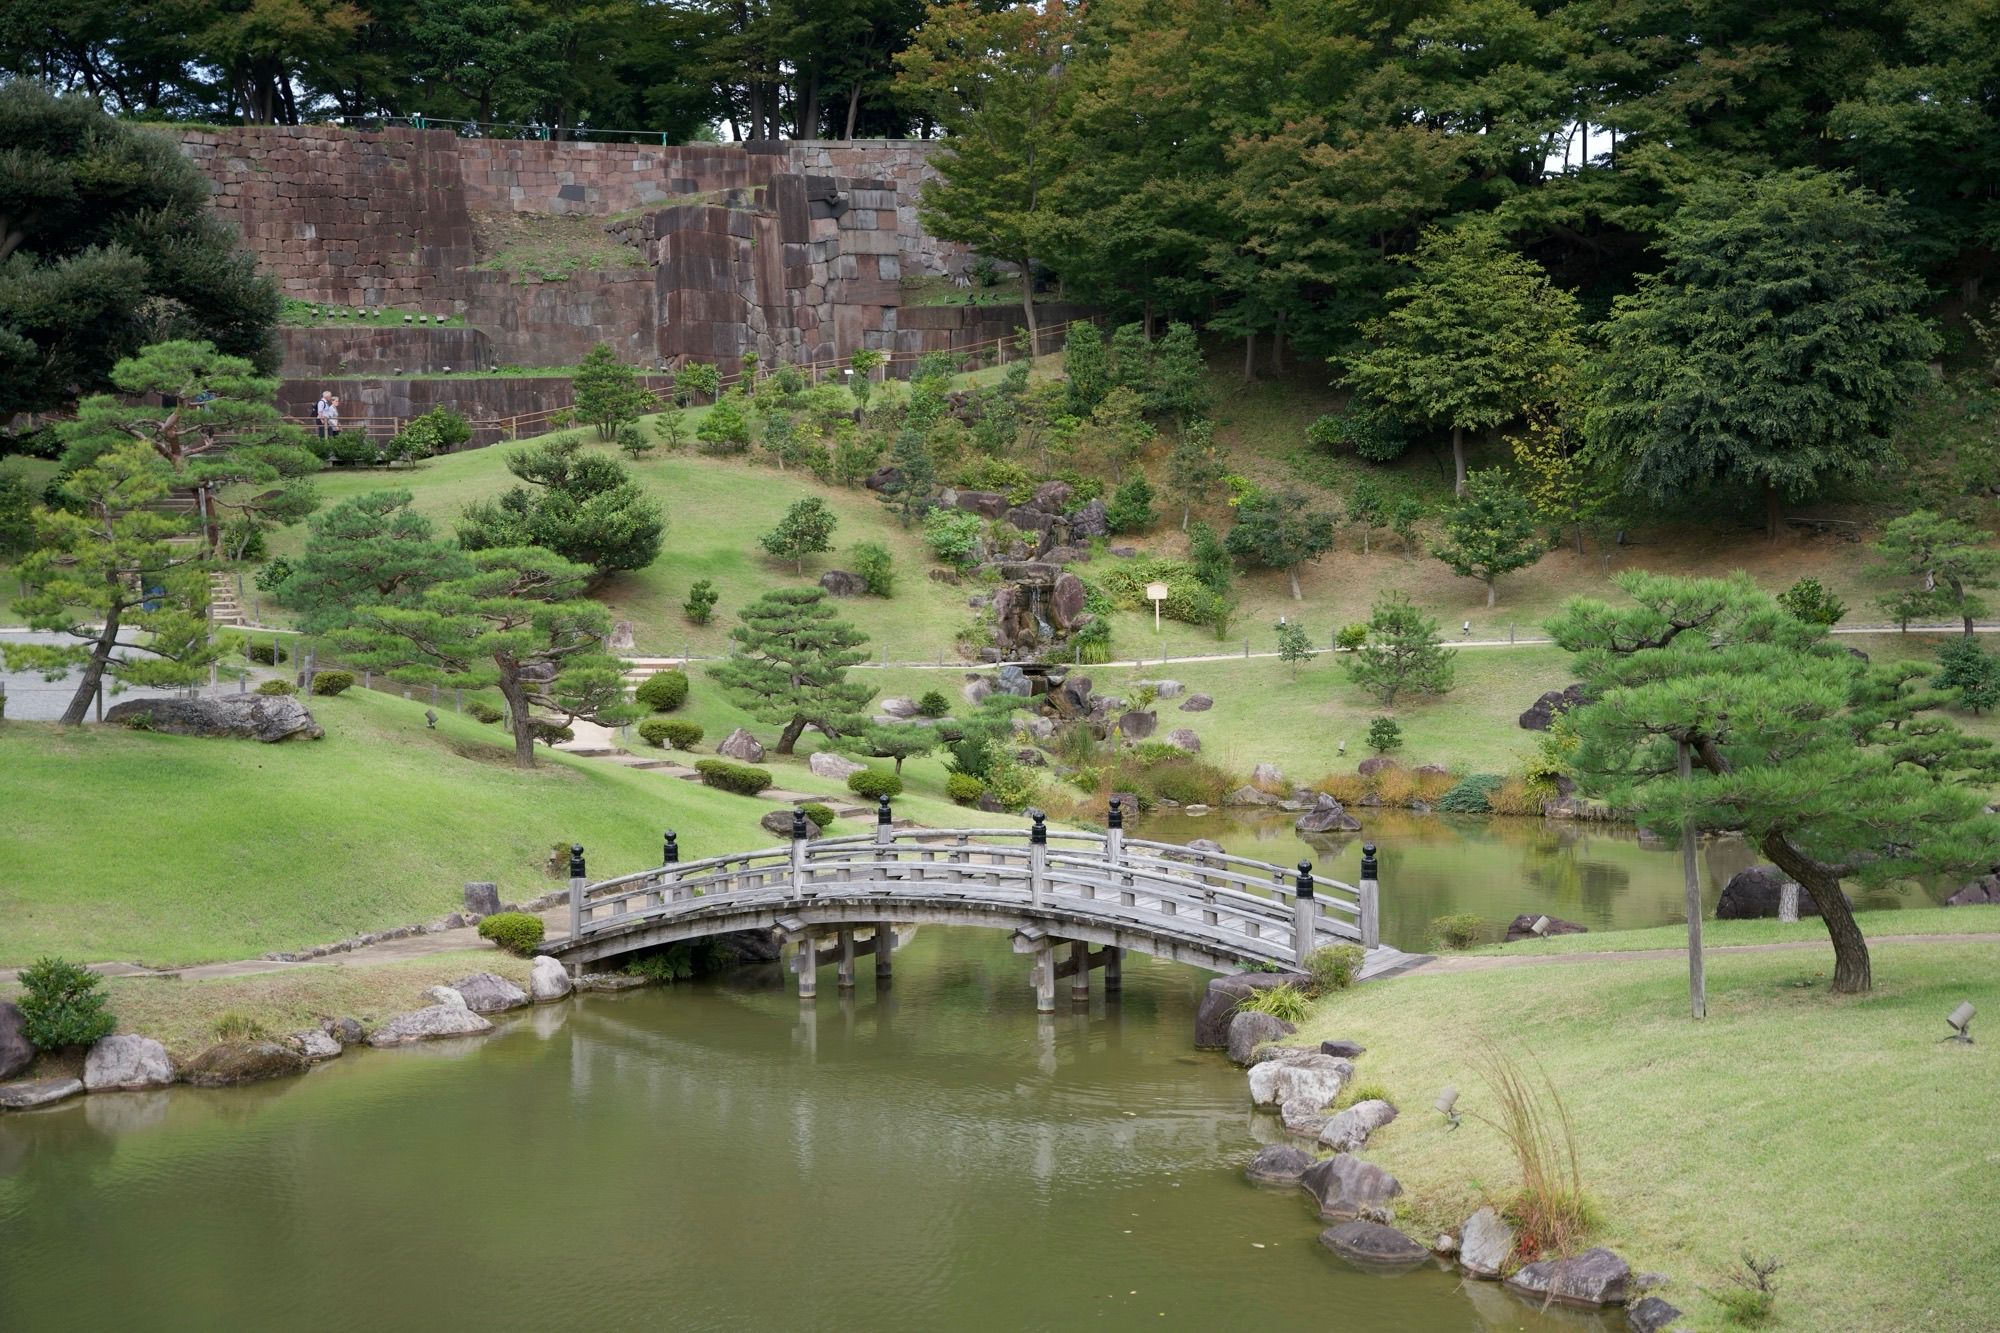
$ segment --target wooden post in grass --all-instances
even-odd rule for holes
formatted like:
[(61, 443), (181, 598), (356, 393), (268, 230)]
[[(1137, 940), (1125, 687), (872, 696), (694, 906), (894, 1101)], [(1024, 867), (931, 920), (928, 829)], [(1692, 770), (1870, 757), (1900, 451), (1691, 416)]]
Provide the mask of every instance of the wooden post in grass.
[[(1692, 818), (1684, 820), (1681, 837), (1684, 885), (1684, 898), (1688, 932), (1689, 974), (1691, 1010), (1694, 1018), (1703, 1019), (1706, 1011), (1705, 974), (1702, 939), (1702, 904), (1696, 864), (1696, 839)], [(1683, 739), (1678, 744), (1678, 771), (1683, 782), (1690, 782), (1692, 774), (1690, 745)]]

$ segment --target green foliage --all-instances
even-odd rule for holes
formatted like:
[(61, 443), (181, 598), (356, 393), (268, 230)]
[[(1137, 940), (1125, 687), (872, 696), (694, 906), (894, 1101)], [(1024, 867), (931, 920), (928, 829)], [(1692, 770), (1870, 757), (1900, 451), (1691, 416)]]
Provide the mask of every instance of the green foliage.
[(469, 552), (530, 546), (542, 547), (566, 561), (590, 567), (600, 577), (618, 571), (644, 568), (659, 556), (667, 524), (663, 511), (615, 458), (584, 452), (580, 440), (559, 437), (508, 454), (508, 471), (530, 485), (515, 487), (496, 499), (466, 505), (457, 526), (458, 543)]
[(246, 516), (233, 519), (225, 524), (221, 536), (221, 548), (226, 558), (232, 561), (261, 561), (267, 553), (264, 525), (255, 519)]
[(1430, 923), (1433, 938), (1440, 948), (1453, 951), (1469, 949), (1480, 942), (1485, 932), (1485, 922), (1476, 913), (1457, 913), (1436, 917)]
[(704, 730), (700, 724), (685, 720), (661, 717), (650, 717), (639, 722), (636, 729), (641, 739), (655, 748), (669, 747), (685, 751), (693, 749), (703, 738)]
[(1844, 617), (1846, 607), (1843, 602), (1820, 584), (1817, 579), (1809, 576), (1799, 579), (1776, 597), (1777, 603), (1796, 618), (1807, 624), (1831, 627)]
[(817, 832), (822, 832), (834, 822), (836, 815), (832, 807), (818, 802), (806, 802), (798, 807)]
[(281, 603), (300, 612), (300, 627), (316, 634), (337, 623), (358, 603), (406, 604), (435, 583), (462, 577), (470, 570), (465, 555), (437, 537), (429, 520), (412, 509), (412, 492), (405, 490), (370, 492), (344, 500), (312, 519), (304, 554), (276, 592)]
[(847, 562), (852, 572), (862, 579), (868, 593), (885, 598), (893, 595), (895, 578), (892, 557), (886, 546), (875, 542), (862, 542), (851, 548)]
[(1387, 706), (1393, 706), (1399, 696), (1438, 695), (1450, 691), (1455, 679), (1455, 651), (1443, 647), (1437, 621), (1421, 612), (1401, 593), (1384, 596), (1374, 603), (1367, 626), (1367, 642), (1343, 660), (1349, 678)]
[(540, 917), (528, 912), (504, 911), (484, 917), (477, 926), (480, 937), (490, 940), (499, 947), (519, 957), (530, 957), (536, 953), (544, 937), (544, 925)]
[(1281, 618), (1274, 627), (1277, 638), (1279, 659), (1289, 666), (1294, 677), (1300, 664), (1310, 662), (1315, 655), (1310, 638), (1301, 622), (1287, 618)]
[(90, 1044), (114, 1032), (115, 1017), (108, 1011), (108, 996), (103, 992), (101, 978), (83, 966), (59, 959), (43, 958), (21, 971), (18, 978), (21, 992), (18, 1003), (23, 1019), (23, 1034), (37, 1050), (50, 1051)]
[(253, 577), (253, 585), (263, 592), (270, 593), (277, 593), (294, 573), (293, 566), (284, 557), (277, 557), (260, 566)]
[(717, 366), (703, 363), (688, 363), (675, 370), (674, 383), (677, 394), (708, 398), (712, 401), (717, 398), (720, 384), (720, 375)]
[(1136, 792), (1147, 807), (1166, 799), (1183, 805), (1196, 804), (1220, 805), (1223, 796), (1237, 784), (1226, 771), (1199, 757), (1182, 752), (1176, 747), (1163, 744), (1137, 747), (1117, 760), (1108, 778), (1113, 789)]
[(1308, 428), (1307, 439), (1314, 447), (1332, 453), (1350, 451), (1362, 459), (1377, 463), (1388, 463), (1400, 458), (1410, 445), (1409, 430), (1378, 403), (1358, 399), (1342, 413), (1319, 416)]
[(1336, 633), (1335, 646), (1340, 651), (1350, 652), (1360, 649), (1368, 640), (1368, 626), (1363, 623), (1350, 623), (1339, 628)]
[(1878, 572), (1917, 580), (1918, 587), (1880, 599), (1883, 606), (1901, 624), (1942, 615), (1959, 619), (1969, 635), (1977, 618), (1986, 614), (1989, 606), (1977, 593), (2000, 584), (2000, 553), (1986, 545), (1986, 534), (1977, 526), (1927, 510), (1919, 510), (1887, 523), (1874, 549), (1886, 558)]
[(1388, 754), (1402, 748), (1404, 743), (1401, 727), (1392, 717), (1377, 716), (1371, 720), (1366, 738), (1367, 745), (1375, 754)]
[(1387, 514), (1389, 526), (1399, 539), (1406, 554), (1416, 553), (1419, 545), (1417, 525), (1427, 514), (1422, 502), (1411, 496), (1403, 496), (1391, 502)]
[(895, 480), (881, 495), (906, 525), (920, 517), (926, 517), (936, 488), (937, 468), (935, 456), (922, 431), (907, 424), (897, 435), (890, 456), (890, 464), (895, 470)]
[(1308, 954), (1305, 961), (1305, 969), (1310, 979), (1305, 988), (1309, 996), (1318, 998), (1350, 987), (1358, 975), (1363, 961), (1363, 951), (1357, 944), (1325, 945)]
[(286, 697), (295, 696), (298, 692), (297, 687), (290, 681), (282, 679), (271, 679), (263, 682), (256, 688), (255, 694), (268, 697)]
[(1474, 774), (1461, 780), (1443, 794), (1434, 808), (1441, 813), (1470, 814), (1491, 813), (1491, 796), (1500, 788), (1504, 780), (1501, 776), (1490, 774)]
[(1956, 691), (1959, 704), (1977, 714), (2000, 704), (2000, 660), (1988, 654), (1977, 638), (1970, 636), (1957, 636), (1940, 645), (1937, 655), (1940, 670), (1934, 679), (1936, 688)]
[(654, 713), (672, 712), (682, 706), (688, 698), (691, 680), (683, 670), (670, 669), (656, 672), (642, 680), (633, 693), (635, 702)]
[(942, 741), (935, 728), (918, 722), (876, 724), (869, 726), (863, 736), (863, 746), (871, 756), (894, 759), (896, 774), (901, 775), (904, 759), (931, 752)]
[(636, 463), (656, 447), (656, 440), (650, 436), (635, 422), (625, 422), (616, 427), (615, 438), (617, 446), (632, 462)]
[(1130, 610), (1150, 609), (1151, 603), (1145, 596), (1146, 585), (1151, 582), (1164, 582), (1168, 588), (1168, 598), (1161, 605), (1161, 615), (1187, 624), (1212, 625), (1220, 599), (1197, 575), (1193, 566), (1187, 562), (1163, 558), (1139, 558), (1107, 570), (1097, 585), (1113, 609)]
[(1719, 1304), (1731, 1324), (1743, 1327), (1758, 1327), (1768, 1322), (1775, 1311), (1776, 1287), (1772, 1279), (1783, 1266), (1774, 1258), (1760, 1259), (1747, 1250), (1741, 1254), (1741, 1268), (1729, 1274), (1733, 1285), (1718, 1290), (1707, 1288), (1701, 1289)]
[(1140, 533), (1151, 527), (1158, 516), (1153, 506), (1154, 492), (1143, 474), (1136, 473), (1119, 486), (1106, 506), (1107, 525), (1114, 534)]
[(473, 434), (466, 418), (449, 407), (438, 406), (410, 420), (389, 443), (385, 451), (389, 460), (407, 463), (449, 453), (468, 442)]
[(975, 804), (985, 792), (985, 784), (980, 778), (967, 773), (954, 771), (947, 774), (945, 788), (947, 797), (956, 804), (968, 806)]
[(32, 548), (34, 540), (33, 512), (35, 500), (35, 492), (25, 473), (17, 467), (0, 464), (0, 560), (13, 560)]
[(270, 1035), (264, 1025), (252, 1016), (235, 1011), (228, 1011), (217, 1017), (212, 1026), (213, 1033), (217, 1040), (225, 1042), (236, 1042), (266, 1040)]
[(1101, 334), (1095, 325), (1087, 321), (1071, 323), (1067, 331), (1062, 353), (1068, 412), (1077, 418), (1087, 418), (1103, 400), (1111, 387), (1110, 369)]
[(682, 605), (683, 613), (690, 623), (701, 625), (709, 623), (720, 596), (711, 579), (698, 579), (692, 584), (687, 598)]
[[(688, 437), (686, 422), (682, 412), (670, 409), (662, 412), (655, 418), (653, 430), (658, 444), (670, 453), (678, 453), (685, 447)], [(627, 443), (625, 432), (620, 428), (620, 447), (633, 457), (638, 456)]]
[(922, 537), (934, 556), (942, 562), (962, 568), (976, 560), (986, 525), (977, 515), (958, 509), (935, 508), (923, 517)]
[(769, 770), (718, 758), (696, 760), (695, 768), (705, 786), (746, 796), (755, 796), (773, 784), (774, 778)]
[(578, 420), (595, 427), (599, 440), (613, 440), (623, 425), (636, 422), (639, 417), (659, 406), (654, 395), (640, 384), (635, 369), (618, 361), (609, 345), (597, 343), (584, 357), (572, 379), (575, 412)]
[(874, 472), (880, 461), (883, 447), (880, 439), (871, 434), (863, 434), (850, 422), (837, 427), (835, 442), (829, 465), (832, 479), (847, 488), (857, 487)]
[(1270, 492), (1254, 491), (1237, 505), (1237, 518), (1224, 541), (1229, 554), (1286, 573), (1294, 601), (1303, 599), (1296, 570), (1301, 563), (1317, 560), (1335, 544), (1334, 520), (1330, 514), (1312, 508), (1306, 496), (1296, 491)]
[(902, 794), (903, 788), (902, 778), (895, 773), (887, 773), (872, 769), (863, 769), (849, 775), (846, 781), (847, 788), (855, 794), (871, 800), (886, 796), (893, 798)]
[(1010, 504), (1018, 505), (1027, 503), (1036, 488), (1036, 478), (1026, 467), (1009, 458), (980, 456), (959, 471), (957, 484), (960, 488), (999, 492), (1006, 495)]
[(1445, 514), (1445, 539), (1433, 546), (1433, 555), (1459, 575), (1479, 578), (1486, 586), (1488, 607), (1495, 605), (1497, 576), (1535, 564), (1546, 553), (1547, 544), (1535, 523), (1532, 505), (1501, 473), (1486, 470), (1468, 476), (1461, 499)]
[(489, 725), (499, 723), (505, 715), (504, 709), (484, 700), (474, 699), (467, 702), (465, 709), (466, 713), (480, 723)]
[(748, 450), (751, 440), (751, 422), (747, 398), (740, 387), (733, 387), (715, 401), (696, 429), (697, 447), (704, 453), (717, 455), (738, 454)]
[(1187, 531), (1193, 505), (1207, 503), (1212, 500), (1226, 470), (1226, 461), (1214, 444), (1212, 428), (1206, 420), (1191, 420), (1183, 427), (1181, 436), (1169, 457), (1167, 479), (1169, 492), (1183, 505), (1182, 528)]
[(792, 561), (798, 574), (802, 572), (805, 556), (830, 550), (832, 534), (837, 524), (837, 518), (821, 497), (809, 496), (792, 503), (773, 530), (760, 537), (760, 545), (774, 557)]
[(941, 691), (931, 690), (925, 692), (917, 701), (917, 709), (920, 716), (935, 719), (946, 717), (950, 712), (950, 701)]
[(356, 677), (352, 672), (341, 670), (315, 671), (312, 678), (312, 692), (315, 696), (336, 697), (356, 684)]
[(841, 619), (818, 587), (773, 590), (738, 613), (743, 623), (731, 631), (732, 656), (711, 668), (710, 675), (736, 704), (758, 720), (784, 727), (775, 752), (789, 755), (807, 725), (832, 738), (859, 732), (866, 726), (860, 712), (875, 690), (871, 685), (847, 681), (847, 669), (866, 659), (866, 636)]
[(532, 739), (550, 747), (575, 741), (574, 729), (557, 719), (537, 717), (531, 717), (526, 720), (526, 732)]
[(1167, 415), (1184, 428), (1207, 415), (1213, 406), (1214, 394), (1193, 328), (1187, 323), (1175, 321), (1169, 323), (1163, 336), (1153, 349), (1149, 380), (1144, 395), (1147, 409)]
[(1287, 983), (1257, 990), (1238, 1004), (1237, 1009), (1263, 1013), (1295, 1025), (1307, 1020), (1312, 1014), (1312, 998), (1297, 985)]

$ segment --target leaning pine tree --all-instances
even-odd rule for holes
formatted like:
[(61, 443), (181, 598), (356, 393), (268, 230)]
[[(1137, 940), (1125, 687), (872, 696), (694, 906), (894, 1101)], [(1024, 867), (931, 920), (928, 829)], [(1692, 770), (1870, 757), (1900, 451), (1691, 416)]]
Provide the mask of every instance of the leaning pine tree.
[(729, 658), (711, 668), (711, 676), (735, 702), (759, 721), (784, 728), (774, 751), (789, 755), (808, 726), (835, 740), (862, 732), (867, 723), (860, 712), (876, 692), (872, 686), (846, 680), (847, 668), (866, 660), (866, 635), (839, 619), (820, 588), (782, 588), (763, 595), (739, 613), (743, 623), (730, 632), (736, 646)]
[[(1594, 701), (1567, 714), (1580, 739), (1572, 764), (1581, 789), (1630, 811), (1645, 828), (1740, 832), (1811, 896), (1834, 944), (1834, 992), (1863, 993), (1872, 986), (1869, 950), (1840, 883), (1845, 878), (1868, 884), (1923, 875), (1984, 871), (2000, 859), (2000, 820), (1986, 813), (1984, 792), (2000, 775), (2000, 752), (1936, 715), (1954, 696), (1931, 686), (1928, 668), (1908, 663), (1869, 667), (1828, 640), (1823, 629), (1790, 615), (1743, 573), (1724, 579), (1687, 579), (1633, 572), (1615, 580), (1632, 606), (1575, 598), (1547, 627), (1557, 643), (1575, 656), (1576, 673)], [(1692, 777), (1678, 777), (1677, 752), (1683, 742), (1691, 753)]]

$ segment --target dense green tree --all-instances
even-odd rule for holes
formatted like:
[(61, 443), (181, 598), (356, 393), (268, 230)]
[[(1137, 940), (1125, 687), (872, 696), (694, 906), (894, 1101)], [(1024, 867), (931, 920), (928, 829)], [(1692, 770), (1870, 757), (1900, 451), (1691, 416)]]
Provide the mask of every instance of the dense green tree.
[(1112, 533), (1124, 535), (1144, 532), (1157, 520), (1157, 512), (1153, 507), (1154, 491), (1142, 472), (1136, 474), (1119, 486), (1106, 504), (1107, 525)]
[(1095, 324), (1088, 321), (1076, 321), (1068, 326), (1062, 354), (1068, 413), (1079, 418), (1087, 418), (1103, 400), (1112, 386), (1108, 359), (1101, 334)]
[(1445, 427), (1452, 433), (1456, 491), (1466, 491), (1465, 431), (1494, 428), (1520, 416), (1546, 389), (1562, 366), (1576, 354), (1576, 302), (1552, 284), (1533, 262), (1506, 249), (1490, 228), (1469, 226), (1427, 233), (1412, 259), (1412, 279), (1389, 294), (1390, 310), (1363, 331), (1368, 347), (1346, 361), (1345, 383), (1410, 421)]
[(772, 530), (760, 537), (760, 543), (766, 552), (777, 558), (792, 561), (796, 573), (803, 574), (803, 561), (808, 555), (826, 552), (832, 548), (832, 536), (838, 520), (821, 497), (809, 496), (793, 503)]
[(923, 514), (930, 505), (937, 483), (937, 467), (930, 447), (920, 430), (906, 426), (898, 434), (890, 456), (890, 465), (894, 470), (894, 478), (881, 494), (906, 526)]
[(1476, 577), (1485, 583), (1488, 607), (1495, 605), (1497, 576), (1537, 563), (1547, 551), (1547, 544), (1535, 525), (1532, 505), (1501, 472), (1487, 471), (1470, 474), (1462, 498), (1444, 513), (1444, 539), (1433, 544), (1433, 555), (1462, 577)]
[(1119, 325), (1114, 329), (1109, 349), (1112, 385), (1130, 390), (1146, 410), (1153, 410), (1153, 343), (1144, 325), (1135, 322)]
[(1233, 582), (1233, 563), (1224, 540), (1206, 522), (1195, 522), (1189, 530), (1190, 558), (1197, 579), (1211, 592), (1219, 596), (1227, 595)]
[(280, 301), (274, 284), (257, 274), (233, 232), (210, 210), (208, 184), (170, 138), (114, 120), (87, 97), (54, 97), (27, 79), (0, 83), (0, 139), (6, 160), (0, 170), (0, 417), (66, 407), (83, 395), (110, 388), (112, 367), (151, 342), (200, 339), (251, 363), (245, 370), (268, 374), (277, 370), (276, 325)]
[(20, 468), (0, 462), (0, 560), (13, 560), (32, 548), (34, 540), (34, 513), (36, 493), (27, 476)]
[(1267, 492), (1257, 491), (1238, 505), (1236, 521), (1227, 534), (1224, 545), (1230, 554), (1271, 569), (1285, 571), (1293, 600), (1304, 599), (1297, 574), (1299, 564), (1317, 560), (1335, 544), (1335, 523), (1332, 515), (1312, 508), (1306, 495), (1295, 491)]
[[(1576, 598), (1547, 626), (1592, 698), (1565, 716), (1581, 740), (1571, 763), (1580, 788), (1632, 813), (1644, 828), (1740, 833), (1805, 890), (1821, 913), (1834, 949), (1833, 992), (1862, 993), (1873, 985), (1868, 947), (1841, 886), (1843, 878), (1871, 884), (1923, 875), (1985, 871), (2000, 857), (2000, 821), (1985, 813), (1985, 790), (2000, 773), (2000, 755), (1933, 714), (1951, 696), (1922, 686), (1923, 673), (1900, 665), (1868, 667), (1827, 639), (1825, 631), (1785, 612), (1745, 574), (1706, 580), (1627, 572), (1615, 580), (1629, 606)], [(1684, 744), (1691, 758), (1692, 777), (1678, 777), (1676, 750)]]
[(2000, 660), (1989, 655), (1976, 637), (1960, 636), (1942, 643), (1937, 654), (1939, 669), (1934, 681), (1937, 688), (1955, 691), (1961, 705), (1978, 715), (2000, 703)]
[(81, 724), (106, 677), (117, 685), (184, 686), (200, 681), (221, 652), (207, 634), (208, 574), (202, 549), (173, 541), (192, 526), (186, 516), (154, 508), (168, 495), (173, 478), (169, 467), (144, 443), (127, 443), (102, 450), (60, 482), (60, 507), (43, 509), (36, 516), (34, 547), (15, 571), (29, 592), (14, 601), (13, 610), (33, 630), (60, 635), (75, 642), (4, 644), (0, 651), (9, 670), (39, 672), (51, 682), (79, 671), (77, 688), (59, 721), (67, 725)]
[(1917, 580), (1919, 586), (1881, 598), (1880, 603), (1899, 623), (1945, 615), (1960, 620), (1966, 636), (1974, 634), (1975, 621), (1989, 609), (1979, 592), (2000, 585), (2000, 551), (1989, 547), (1987, 534), (1979, 527), (1926, 510), (1919, 510), (1891, 521), (1884, 527), (1874, 549), (1886, 558), (1880, 572)]
[(1346, 518), (1362, 529), (1364, 555), (1370, 552), (1373, 531), (1384, 525), (1389, 501), (1379, 481), (1372, 476), (1364, 475), (1356, 479), (1345, 500)]
[(620, 427), (659, 407), (658, 401), (653, 393), (641, 385), (634, 368), (619, 361), (609, 345), (598, 343), (583, 357), (571, 385), (577, 419), (595, 427), (599, 440), (612, 440)]
[(470, 554), (470, 567), (403, 602), (355, 603), (330, 635), (347, 661), (411, 683), (473, 689), (497, 688), (509, 707), (517, 766), (534, 766), (535, 708), (561, 725), (578, 718), (616, 726), (643, 715), (644, 710), (626, 702), (622, 663), (602, 650), (611, 622), (605, 607), (585, 596), (593, 571), (539, 547), (481, 549)]
[(1455, 681), (1455, 650), (1443, 647), (1437, 621), (1418, 610), (1403, 593), (1392, 593), (1379, 598), (1371, 609), (1365, 644), (1344, 656), (1344, 667), (1350, 679), (1386, 706), (1393, 706), (1399, 696), (1438, 695), (1449, 692)]
[(1214, 391), (1193, 328), (1185, 323), (1176, 321), (1169, 324), (1165, 334), (1154, 347), (1150, 380), (1145, 397), (1147, 409), (1169, 415), (1184, 433), (1193, 422), (1205, 419), (1214, 402)]
[(511, 474), (525, 482), (493, 500), (472, 502), (464, 508), (456, 528), (459, 545), (473, 551), (534, 545), (545, 548), (568, 561), (589, 566), (599, 578), (618, 571), (644, 568), (658, 558), (667, 524), (659, 505), (632, 479), (624, 464), (606, 454), (586, 452), (574, 436), (560, 436), (510, 453), (505, 461)]
[(303, 554), (291, 566), (291, 574), (277, 590), (279, 603), (300, 612), (300, 629), (317, 634), (341, 622), (351, 607), (361, 604), (406, 604), (435, 583), (463, 577), (472, 570), (465, 553), (436, 535), (430, 519), (412, 509), (413, 494), (405, 489), (370, 492), (344, 500), (312, 518)]
[(734, 645), (730, 657), (712, 668), (710, 674), (732, 700), (757, 720), (783, 728), (774, 752), (789, 755), (806, 728), (813, 727), (833, 741), (862, 732), (866, 725), (862, 710), (875, 693), (874, 686), (847, 680), (847, 669), (866, 660), (866, 636), (841, 619), (818, 587), (778, 589), (762, 596), (738, 614), (743, 623), (730, 632)]
[(1937, 338), (1917, 311), (1923, 288), (1894, 256), (1903, 225), (1891, 203), (1824, 172), (1801, 170), (1750, 178), (1714, 178), (1691, 183), (1656, 245), (1668, 266), (1618, 302), (1605, 329), (1585, 431), (1624, 469), (1627, 487), (1656, 501), (1676, 499), (1718, 483), (1762, 492), (1769, 534), (1779, 532), (1781, 497), (1809, 498), (1831, 479), (1860, 475), (1889, 456), (1891, 431), (1926, 378)]
[(1802, 622), (1828, 628), (1836, 624), (1844, 617), (1846, 610), (1844, 602), (1823, 586), (1818, 579), (1809, 576), (1798, 579), (1775, 599), (1780, 606)]
[(720, 596), (710, 579), (695, 580), (682, 607), (685, 616), (692, 624), (703, 625), (709, 623)]
[(1226, 461), (1214, 444), (1212, 428), (1207, 420), (1188, 421), (1167, 461), (1168, 492), (1183, 506), (1182, 531), (1188, 531), (1192, 507), (1212, 500), (1227, 471)]

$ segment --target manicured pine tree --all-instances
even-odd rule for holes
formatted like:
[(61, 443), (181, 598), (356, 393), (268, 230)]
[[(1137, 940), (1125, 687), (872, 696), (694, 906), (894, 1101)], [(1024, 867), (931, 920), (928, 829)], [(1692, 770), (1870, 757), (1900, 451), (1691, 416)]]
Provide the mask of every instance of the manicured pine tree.
[(1365, 643), (1343, 659), (1349, 678), (1388, 707), (1400, 697), (1412, 695), (1439, 695), (1449, 692), (1455, 681), (1455, 651), (1442, 646), (1437, 620), (1424, 615), (1400, 592), (1378, 599), (1371, 610)]
[(276, 594), (280, 604), (301, 613), (300, 629), (316, 634), (340, 622), (352, 606), (365, 603), (406, 604), (435, 583), (465, 576), (472, 568), (463, 551), (436, 536), (431, 520), (411, 509), (413, 494), (405, 489), (369, 492), (340, 502), (311, 519), (305, 550)]
[(900, 776), (905, 759), (929, 753), (941, 743), (941, 738), (934, 727), (906, 722), (870, 725), (861, 738), (861, 749), (872, 757), (885, 757), (893, 759), (895, 772)]
[(1964, 635), (1973, 635), (1977, 618), (1987, 613), (1987, 603), (1977, 593), (2000, 584), (2000, 551), (1988, 546), (1988, 535), (1978, 527), (1930, 510), (1919, 510), (1888, 522), (1873, 549), (1886, 558), (1880, 572), (1919, 580), (1919, 587), (1879, 599), (1883, 607), (1901, 623), (1936, 615), (1948, 615), (1961, 621)]
[(469, 551), (539, 545), (565, 560), (589, 566), (599, 578), (614, 572), (647, 567), (659, 556), (667, 522), (658, 504), (634, 481), (625, 465), (604, 453), (585, 453), (581, 441), (572, 436), (560, 436), (510, 453), (506, 461), (509, 472), (529, 485), (515, 487), (498, 498), (467, 504), (457, 525), (458, 542)]
[(1078, 418), (1088, 418), (1112, 387), (1108, 362), (1101, 334), (1095, 325), (1087, 321), (1078, 321), (1071, 324), (1067, 331), (1062, 355), (1068, 414)]
[(615, 439), (619, 427), (659, 408), (658, 400), (652, 392), (641, 385), (634, 368), (621, 362), (607, 344), (597, 343), (584, 357), (572, 379), (575, 418), (594, 427), (600, 440)]
[(790, 755), (807, 726), (819, 730), (832, 741), (864, 731), (866, 723), (860, 712), (876, 692), (872, 685), (847, 680), (847, 669), (865, 660), (867, 636), (840, 619), (820, 588), (782, 588), (763, 595), (738, 614), (743, 623), (730, 632), (735, 645), (729, 658), (713, 667), (710, 674), (736, 704), (757, 720), (783, 728), (774, 752)]
[(1214, 395), (1208, 372), (1192, 327), (1185, 323), (1174, 322), (1169, 324), (1163, 337), (1154, 345), (1151, 380), (1147, 398), (1148, 409), (1169, 415), (1184, 431), (1193, 423), (1205, 419), (1214, 404)]

